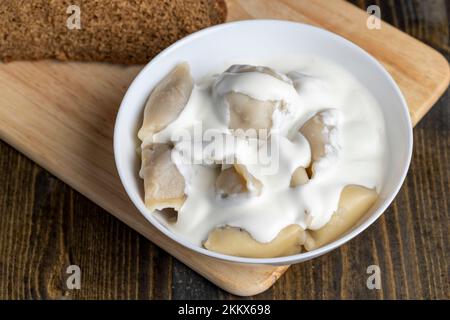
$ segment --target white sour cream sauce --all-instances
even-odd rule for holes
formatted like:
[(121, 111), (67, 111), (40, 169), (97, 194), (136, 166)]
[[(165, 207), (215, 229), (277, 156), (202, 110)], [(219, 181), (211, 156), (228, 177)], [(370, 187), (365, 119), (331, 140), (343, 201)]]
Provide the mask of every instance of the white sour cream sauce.
[[(187, 199), (178, 213), (177, 223), (166, 222), (162, 214), (156, 213), (159, 220), (169, 229), (194, 243), (200, 245), (215, 227), (227, 225), (245, 229), (259, 242), (270, 242), (284, 227), (295, 223), (306, 229), (317, 230), (324, 226), (337, 208), (341, 191), (346, 185), (355, 184), (379, 190), (385, 176), (387, 148), (383, 116), (373, 96), (348, 71), (329, 61), (316, 57), (298, 57), (277, 60), (253, 61), (234, 61), (196, 84), (187, 105), (176, 120), (153, 137), (156, 142), (168, 142), (182, 130), (194, 131), (194, 125), (201, 123), (204, 130), (213, 128), (225, 136), (230, 133), (227, 124), (229, 113), (223, 94), (232, 91), (242, 93), (259, 100), (283, 100), (284, 111), (276, 110), (272, 117), (273, 127), (279, 147), (279, 166), (274, 174), (265, 174), (259, 164), (248, 164), (247, 168), (251, 174), (262, 182), (263, 188), (260, 196), (242, 195), (222, 198), (216, 193), (215, 185), (218, 169), (206, 165), (182, 163), (182, 153), (189, 141), (176, 142), (172, 154), (172, 159), (185, 179)], [(324, 121), (337, 127), (330, 134), (331, 144), (326, 149), (326, 156), (317, 163), (315, 175), (307, 184), (291, 189), (289, 185), (293, 171), (299, 166), (307, 167), (310, 162), (311, 155), (309, 143), (297, 130), (317, 112), (328, 110)], [(287, 75), (292, 81), (283, 81), (267, 74), (255, 72), (220, 74), (232, 64), (244, 64), (269, 67)], [(223, 151), (234, 153), (243, 164), (250, 162), (252, 155), (244, 140), (240, 142), (240, 147)], [(204, 151), (197, 158), (218, 158)], [(200, 140), (195, 143), (205, 146)]]

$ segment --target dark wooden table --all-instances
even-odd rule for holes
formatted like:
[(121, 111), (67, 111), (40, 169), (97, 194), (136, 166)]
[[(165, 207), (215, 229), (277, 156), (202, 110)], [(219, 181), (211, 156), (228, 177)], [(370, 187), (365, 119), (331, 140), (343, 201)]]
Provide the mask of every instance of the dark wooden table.
[[(157, 247), (90, 201), (60, 181), (6, 144), (0, 141), (0, 299), (178, 299), (183, 298), (206, 299), (232, 299), (237, 298), (221, 290)], [(423, 299), (450, 298), (450, 126), (449, 96), (448, 91), (414, 130), (415, 147), (410, 171), (401, 192), (385, 214), (364, 233), (339, 249), (312, 261), (292, 266), (284, 276), (269, 290), (253, 298), (276, 299), (327, 299), (342, 298)], [(432, 46), (450, 58), (450, 1), (438, 0), (386, 0), (382, 1), (352, 1), (364, 9), (370, 4), (380, 5), (383, 19)], [(82, 273), (81, 290), (68, 290), (66, 284), (66, 268), (72, 264), (80, 265)], [(380, 266), (382, 285), (381, 290), (369, 290), (366, 285), (368, 265)]]

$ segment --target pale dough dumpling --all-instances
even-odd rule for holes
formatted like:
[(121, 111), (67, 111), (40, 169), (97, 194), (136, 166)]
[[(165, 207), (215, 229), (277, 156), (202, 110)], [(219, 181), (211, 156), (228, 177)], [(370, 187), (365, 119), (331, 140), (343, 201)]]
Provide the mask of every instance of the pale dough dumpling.
[(323, 121), (321, 113), (317, 113), (304, 124), (300, 130), (301, 133), (303, 134), (310, 144), (311, 150), (311, 160), (316, 161), (325, 156), (325, 145), (329, 142), (329, 138), (325, 131), (326, 127)]
[(263, 101), (254, 99), (244, 94), (235, 92), (228, 92), (225, 97), (229, 107), (230, 120), (229, 123), (229, 128), (234, 130), (239, 129), (245, 130), (252, 129), (258, 130), (263, 129), (269, 130), (272, 126), (272, 115), (279, 102), (273, 101)]
[[(245, 94), (237, 92), (229, 92), (224, 95), (229, 108), (230, 119), (229, 128), (235, 130), (239, 129), (246, 130), (252, 129), (257, 130), (266, 129), (265, 135), (267, 136), (272, 125), (272, 116), (275, 109), (281, 105), (281, 101), (272, 101), (270, 100), (264, 101), (253, 98)], [(266, 74), (276, 78), (277, 79), (292, 84), (292, 81), (286, 76), (270, 68), (261, 66), (241, 65), (233, 65), (224, 72), (229, 73), (233, 73), (235, 74), (251, 72), (257, 72)], [(263, 138), (260, 133), (258, 131), (258, 137)]]
[(142, 148), (142, 159), (141, 176), (144, 180), (145, 200), (146, 207), (150, 210), (160, 210), (168, 208), (172, 208), (178, 211), (184, 202), (186, 197), (184, 191), (185, 187), (185, 183), (184, 179), (171, 159), (171, 147), (167, 144), (158, 144), (150, 144)]
[(194, 86), (194, 81), (190, 73), (189, 65), (185, 62), (177, 65), (174, 69), (159, 82), (152, 92), (145, 106), (143, 124), (138, 133), (139, 139), (143, 141), (148, 137), (160, 131), (166, 127), (177, 118), (188, 102)]
[(238, 174), (242, 176), (246, 182), (246, 186), (247, 190), (258, 196), (260, 195), (262, 190), (263, 186), (262, 182), (253, 176), (243, 164), (239, 164), (237, 163), (233, 165)]
[(309, 178), (306, 169), (302, 167), (299, 167), (293, 172), (290, 183), (290, 187), (294, 188), (298, 186), (306, 184), (309, 180)]
[(244, 193), (248, 191), (245, 179), (237, 172), (233, 166), (222, 170), (217, 177), (216, 184), (216, 191), (220, 194), (224, 196), (228, 196), (230, 195)]
[(325, 226), (318, 230), (308, 230), (305, 245), (306, 250), (310, 251), (329, 243), (337, 239), (346, 232), (350, 230), (375, 202), (378, 196), (375, 190), (356, 185), (347, 185), (342, 191), (340, 197), (338, 208), (331, 218), (331, 219)]
[(219, 174), (216, 181), (216, 191), (220, 194), (225, 197), (231, 195), (239, 194), (249, 192), (251, 192), (256, 195), (260, 195), (262, 188), (262, 184), (259, 180), (252, 176), (244, 166), (240, 164), (235, 164), (227, 168), (223, 169)]
[(300, 253), (306, 237), (305, 232), (300, 226), (294, 224), (286, 227), (279, 232), (275, 239), (268, 243), (262, 243), (257, 241), (246, 231), (239, 228), (229, 227), (220, 227), (215, 229), (209, 233), (208, 238), (203, 244), (206, 249), (228, 255), (253, 258), (266, 258), (286, 256)]
[(327, 124), (324, 118), (331, 111), (322, 111), (324, 112), (319, 112), (307, 121), (304, 124), (300, 129), (300, 131), (305, 137), (308, 141), (310, 145), (311, 153), (311, 165), (307, 169), (308, 173), (309, 173), (311, 177), (314, 173), (314, 163), (326, 155), (326, 146), (331, 144), (330, 137), (331, 131), (335, 128), (334, 125)]

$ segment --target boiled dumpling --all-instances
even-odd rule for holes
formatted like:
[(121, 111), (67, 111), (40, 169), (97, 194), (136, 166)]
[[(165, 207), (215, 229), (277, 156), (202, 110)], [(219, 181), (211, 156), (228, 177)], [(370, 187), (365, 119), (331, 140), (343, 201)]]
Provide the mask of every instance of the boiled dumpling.
[(249, 192), (255, 195), (260, 195), (262, 188), (262, 183), (257, 179), (250, 174), (244, 165), (240, 164), (235, 164), (231, 166), (222, 170), (219, 174), (216, 181), (216, 191), (220, 194), (225, 197), (231, 195), (239, 194)]
[[(221, 79), (216, 86), (215, 90), (218, 90), (220, 96), (224, 98), (229, 110), (229, 128), (234, 130), (234, 134), (246, 136), (253, 135), (253, 137), (263, 138), (267, 137), (272, 126), (272, 116), (275, 110), (284, 106), (283, 101), (273, 100), (259, 100), (244, 93), (232, 90), (224, 92), (220, 90), (230, 90), (224, 89), (222, 85), (228, 81), (233, 81), (233, 75), (252, 72), (265, 74), (292, 85), (292, 81), (286, 76), (268, 67), (245, 65), (233, 65), (223, 73), (231, 77), (225, 79)], [(251, 129), (255, 131), (244, 132)], [(244, 130), (243, 132), (235, 130)], [(226, 84), (224, 87), (227, 88)]]
[(155, 144), (147, 144), (142, 149), (142, 159), (141, 176), (144, 180), (145, 202), (146, 207), (150, 210), (172, 208), (178, 211), (184, 202), (186, 197), (184, 191), (185, 187), (185, 183), (184, 179), (171, 159), (171, 146), (167, 144)]
[(235, 92), (228, 92), (225, 97), (229, 107), (230, 120), (229, 121), (229, 128), (234, 130), (239, 129), (245, 130), (252, 129), (257, 130), (264, 129), (268, 131), (272, 126), (272, 115), (279, 102), (274, 101), (263, 101), (254, 99), (244, 94)]
[(328, 136), (325, 123), (324, 124), (322, 113), (319, 112), (307, 121), (302, 127), (299, 131), (303, 134), (310, 144), (311, 150), (311, 160), (316, 161), (325, 156), (325, 145), (329, 143), (329, 136)]
[(219, 227), (210, 232), (207, 239), (203, 244), (206, 249), (228, 255), (253, 258), (266, 258), (286, 256), (300, 253), (306, 237), (305, 231), (299, 226), (294, 224), (286, 227), (279, 232), (275, 239), (267, 243), (262, 243), (257, 241), (246, 231), (242, 229), (228, 226), (224, 227)]
[(323, 227), (317, 230), (311, 230), (307, 231), (307, 239), (305, 243), (305, 248), (309, 251), (313, 250), (337, 239), (343, 234), (351, 229), (363, 215), (375, 202), (378, 196), (375, 190), (356, 185), (349, 185), (344, 188), (341, 193), (338, 208), (332, 216), (330, 221)]
[(251, 174), (245, 166), (246, 165), (236, 163), (236, 164), (232, 165), (239, 175), (241, 175), (246, 182), (246, 187), (248, 191), (258, 196), (261, 194), (262, 188), (263, 186), (261, 181), (260, 181)]
[(217, 177), (216, 184), (216, 191), (220, 194), (225, 197), (231, 195), (237, 194), (244, 193), (248, 191), (246, 184), (246, 180), (237, 172), (233, 166), (222, 170)]
[(306, 184), (309, 180), (309, 178), (306, 169), (302, 167), (299, 167), (293, 172), (290, 183), (290, 187), (294, 188), (300, 185), (302, 185)]
[(166, 127), (177, 118), (188, 102), (194, 86), (194, 82), (190, 72), (188, 63), (180, 63), (172, 71), (159, 82), (152, 92), (145, 106), (143, 124), (138, 133), (139, 139), (143, 141), (148, 137), (160, 131)]
[(307, 169), (307, 170), (311, 177), (314, 173), (314, 163), (319, 160), (326, 155), (327, 151), (327, 147), (333, 148), (333, 141), (331, 141), (331, 134), (332, 130), (336, 128), (336, 114), (331, 110), (327, 110), (325, 111), (319, 112), (307, 121), (304, 124), (301, 128), (300, 131), (305, 137), (308, 141), (310, 145), (311, 153), (311, 165)]

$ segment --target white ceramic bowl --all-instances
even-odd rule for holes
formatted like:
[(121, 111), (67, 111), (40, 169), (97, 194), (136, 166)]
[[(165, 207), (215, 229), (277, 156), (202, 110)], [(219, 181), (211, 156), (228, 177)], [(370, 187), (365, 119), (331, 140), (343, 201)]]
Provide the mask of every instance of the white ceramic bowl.
[[(326, 253), (350, 240), (368, 227), (379, 217), (392, 201), (402, 185), (408, 169), (412, 152), (412, 128), (406, 102), (395, 82), (379, 62), (362, 49), (343, 38), (325, 30), (311, 26), (292, 22), (272, 20), (251, 20), (224, 24), (208, 28), (193, 34), (173, 44), (148, 63), (131, 84), (123, 100), (116, 120), (114, 136), (114, 150), (116, 164), (120, 178), (130, 199), (143, 215), (158, 229), (166, 235), (187, 248), (214, 258), (248, 264), (261, 264), (284, 265), (305, 261)], [(229, 256), (210, 251), (188, 242), (166, 228), (146, 209), (143, 199), (143, 181), (138, 177), (139, 161), (135, 151), (137, 140), (136, 135), (141, 122), (144, 105), (154, 86), (179, 62), (186, 61), (190, 64), (194, 78), (198, 79), (220, 66), (225, 67), (227, 61), (235, 60), (277, 58), (292, 54), (305, 55), (317, 55), (337, 63), (352, 73), (362, 84), (366, 86), (378, 101), (384, 115), (390, 152), (389, 159), (389, 169), (377, 203), (372, 207), (359, 224), (336, 241), (313, 251), (285, 257), (257, 259)]]

